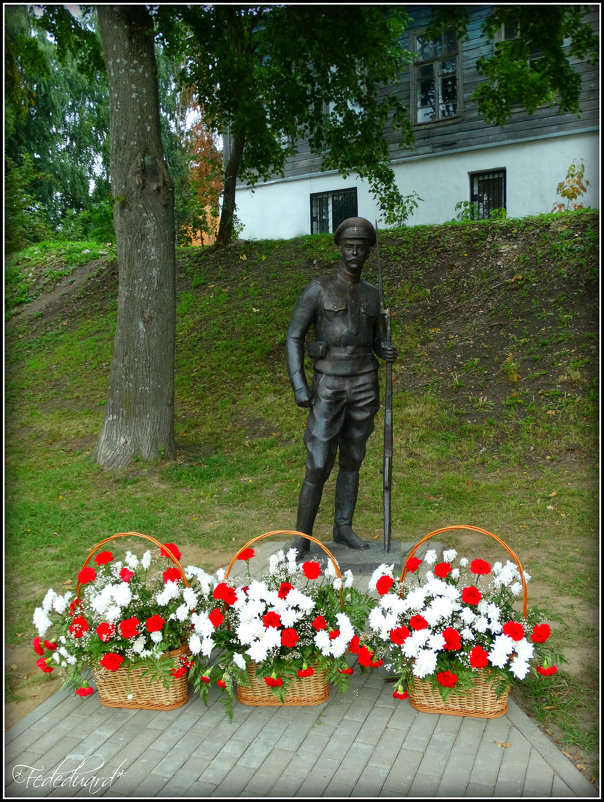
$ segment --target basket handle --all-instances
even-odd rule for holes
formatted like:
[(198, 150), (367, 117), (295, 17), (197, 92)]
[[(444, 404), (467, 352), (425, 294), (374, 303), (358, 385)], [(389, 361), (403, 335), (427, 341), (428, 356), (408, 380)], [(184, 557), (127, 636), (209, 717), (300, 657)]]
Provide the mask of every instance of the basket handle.
[[(139, 537), (148, 540), (164, 551), (167, 555), (181, 572), (181, 576), (186, 587), (190, 586), (185, 576), (183, 568), (177, 558), (171, 553), (170, 549), (155, 538), (151, 536), (136, 532), (126, 532), (112, 535), (104, 539), (95, 546), (89, 553), (82, 567), (82, 571), (86, 567), (95, 553), (104, 545), (116, 539), (124, 537)], [(81, 584), (78, 579), (76, 590), (76, 598), (80, 599), (80, 592)]]
[(413, 548), (407, 557), (402, 572), (400, 582), (403, 582), (407, 573), (407, 561), (414, 556), (416, 552), (422, 544), (431, 538), (444, 532), (459, 530), (471, 530), (483, 534), (492, 538), (498, 542), (508, 553), (514, 561), (519, 571), (521, 579), (523, 591), (523, 616), (525, 620), (527, 616), (527, 585), (523, 569), (518, 557), (514, 552), (501, 538), (489, 531), (472, 525), (452, 525), (435, 530), (422, 538)]
[[(320, 546), (327, 555), (332, 563), (336, 572), (337, 577), (341, 579), (342, 575), (339, 567), (333, 555), (327, 547), (319, 540), (310, 535), (294, 530), (274, 530), (260, 535), (253, 538), (238, 550), (232, 558), (226, 571), (225, 576), (226, 580), (239, 554), (256, 542), (275, 535), (301, 536)], [(342, 588), (340, 588), (340, 606), (343, 611), (343, 605)]]

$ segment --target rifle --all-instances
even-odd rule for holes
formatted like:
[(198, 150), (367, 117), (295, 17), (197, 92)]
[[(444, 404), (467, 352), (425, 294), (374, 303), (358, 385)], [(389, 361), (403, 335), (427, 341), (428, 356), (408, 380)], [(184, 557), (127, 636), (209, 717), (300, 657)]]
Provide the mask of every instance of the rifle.
[[(384, 446), (383, 467), (381, 472), (383, 476), (384, 539), (384, 552), (390, 552), (391, 540), (391, 490), (392, 468), (393, 440), (392, 397), (392, 363), (387, 360), (386, 365), (384, 431)], [(386, 319), (386, 343), (391, 344), (391, 307), (385, 308), (384, 301), (381, 263), (379, 251), (378, 232), (378, 226), (376, 220), (376, 248), (378, 265), (379, 289), (381, 312)]]

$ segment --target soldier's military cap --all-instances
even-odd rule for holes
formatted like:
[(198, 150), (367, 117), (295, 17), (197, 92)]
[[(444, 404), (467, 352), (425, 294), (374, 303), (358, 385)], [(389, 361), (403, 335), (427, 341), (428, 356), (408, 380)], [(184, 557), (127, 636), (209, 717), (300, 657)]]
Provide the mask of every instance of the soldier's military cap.
[(370, 247), (374, 245), (376, 241), (376, 232), (374, 226), (367, 219), (359, 217), (351, 217), (341, 222), (334, 234), (334, 240), (337, 246), (343, 238), (357, 238), (368, 239)]

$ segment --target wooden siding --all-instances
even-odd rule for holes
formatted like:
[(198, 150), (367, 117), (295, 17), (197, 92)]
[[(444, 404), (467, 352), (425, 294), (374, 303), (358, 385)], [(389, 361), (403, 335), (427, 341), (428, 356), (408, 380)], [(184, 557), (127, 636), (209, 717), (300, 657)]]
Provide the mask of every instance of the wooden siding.
[[(395, 132), (386, 134), (392, 160), (398, 163), (412, 158), (443, 154), (459, 150), (508, 144), (527, 139), (533, 140), (558, 134), (599, 128), (599, 69), (584, 62), (576, 63), (575, 67), (582, 77), (582, 89), (580, 102), (581, 116), (557, 113), (557, 107), (540, 107), (531, 116), (519, 107), (504, 126), (489, 125), (479, 116), (476, 103), (471, 98), (481, 79), (475, 70), (478, 57), (492, 52), (492, 46), (481, 32), (481, 26), (493, 6), (470, 6), (469, 11), (468, 41), (460, 41), (460, 79), (458, 89), (460, 96), (460, 116), (445, 120), (414, 125), (416, 141), (413, 149), (401, 147)], [(311, 153), (306, 142), (298, 142), (298, 154), (288, 160), (283, 179), (276, 175), (273, 180), (282, 180), (321, 173), (321, 159)], [(410, 6), (406, 9), (413, 20), (406, 32), (403, 46), (410, 47), (411, 36), (426, 26), (430, 18), (431, 6)], [(412, 115), (411, 67), (407, 67), (394, 90)], [(599, 6), (587, 6), (586, 19), (597, 29), (599, 25)]]

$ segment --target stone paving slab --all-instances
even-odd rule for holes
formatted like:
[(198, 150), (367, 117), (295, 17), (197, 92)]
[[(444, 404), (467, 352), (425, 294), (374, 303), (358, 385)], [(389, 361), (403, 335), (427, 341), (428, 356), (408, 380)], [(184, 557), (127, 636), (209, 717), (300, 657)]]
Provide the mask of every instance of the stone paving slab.
[[(346, 694), (333, 691), (328, 701), (312, 707), (253, 707), (236, 703), (232, 722), (227, 717), (217, 688), (211, 688), (207, 706), (193, 694), (183, 706), (173, 711), (130, 710), (102, 707), (97, 694), (82, 700), (62, 689), (4, 733), (5, 759), (5, 797), (57, 798), (78, 797), (134, 798), (243, 797), (261, 798), (430, 797), (599, 797), (599, 793), (511, 699), (506, 715), (494, 720), (420, 713), (407, 702), (395, 699), (381, 669), (363, 674), (356, 669)], [(263, 560), (280, 546), (265, 540), (256, 552)], [(357, 578), (366, 585), (368, 574)]]

